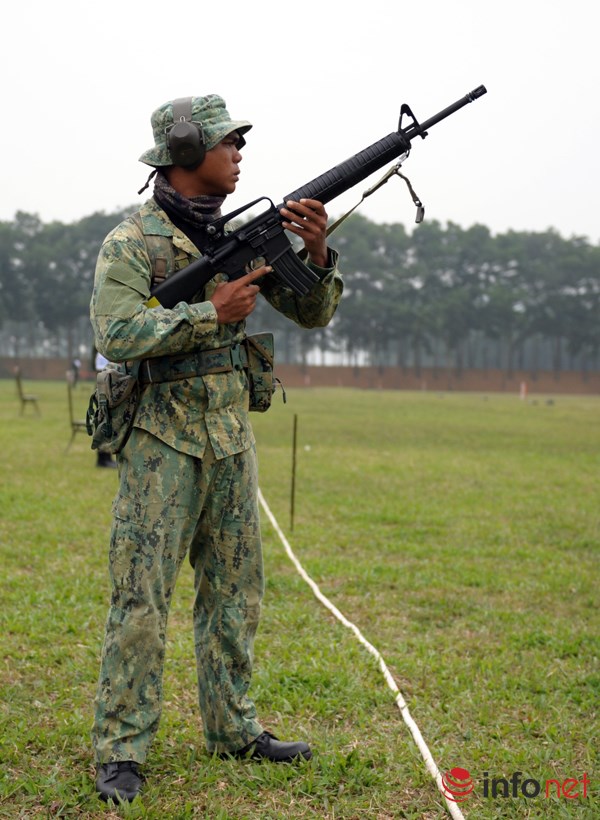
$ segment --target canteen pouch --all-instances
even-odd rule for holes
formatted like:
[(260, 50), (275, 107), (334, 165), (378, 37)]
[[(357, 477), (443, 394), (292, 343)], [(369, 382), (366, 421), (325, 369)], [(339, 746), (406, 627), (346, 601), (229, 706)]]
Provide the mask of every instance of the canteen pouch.
[(271, 405), (272, 395), (279, 381), (273, 377), (274, 351), (274, 338), (272, 333), (266, 332), (246, 337), (244, 342), (248, 358), (247, 371), (249, 386), (249, 411), (266, 412)]
[(109, 364), (98, 373), (96, 388), (90, 398), (86, 419), (87, 432), (92, 438), (91, 448), (104, 453), (117, 454), (122, 450), (130, 435), (139, 402), (140, 390), (137, 375), (139, 366), (136, 362), (129, 372), (126, 364)]

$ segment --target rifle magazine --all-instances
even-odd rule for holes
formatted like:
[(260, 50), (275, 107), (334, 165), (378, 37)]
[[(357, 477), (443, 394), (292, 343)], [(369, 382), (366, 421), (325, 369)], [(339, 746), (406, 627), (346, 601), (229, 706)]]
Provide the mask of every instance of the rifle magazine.
[(299, 296), (304, 296), (320, 281), (320, 277), (303, 263), (298, 257), (290, 245), (286, 250), (274, 259), (270, 263), (276, 275)]

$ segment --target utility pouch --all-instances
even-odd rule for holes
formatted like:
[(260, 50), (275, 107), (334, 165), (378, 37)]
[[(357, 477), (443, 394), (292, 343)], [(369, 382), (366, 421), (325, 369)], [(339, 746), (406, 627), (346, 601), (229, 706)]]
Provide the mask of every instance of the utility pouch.
[[(249, 411), (266, 412), (271, 405), (272, 395), (278, 384), (282, 384), (273, 376), (274, 354), (274, 339), (272, 333), (266, 332), (246, 337), (244, 341), (248, 358), (247, 371), (249, 386)], [(286, 398), (282, 387), (284, 403)]]
[(116, 454), (121, 451), (130, 435), (139, 402), (140, 390), (138, 379), (139, 364), (137, 362), (130, 366), (110, 363), (102, 370), (98, 372), (96, 388), (90, 398), (86, 419), (87, 432), (92, 438), (91, 447), (105, 453)]

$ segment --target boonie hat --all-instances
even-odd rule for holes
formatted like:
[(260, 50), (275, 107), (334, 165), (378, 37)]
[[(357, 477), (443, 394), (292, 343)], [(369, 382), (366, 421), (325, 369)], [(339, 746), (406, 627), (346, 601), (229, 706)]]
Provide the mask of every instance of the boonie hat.
[[(206, 150), (210, 150), (225, 138), (230, 132), (237, 131), (242, 135), (251, 129), (252, 125), (247, 121), (235, 121), (231, 119), (224, 100), (216, 94), (210, 94), (205, 96), (192, 98), (192, 121), (202, 125)], [(155, 144), (153, 148), (146, 151), (139, 157), (140, 161), (153, 167), (168, 166), (173, 164), (167, 145), (166, 129), (173, 124), (173, 100), (165, 103), (153, 112), (151, 119)], [(237, 147), (242, 147), (245, 141), (242, 137)]]

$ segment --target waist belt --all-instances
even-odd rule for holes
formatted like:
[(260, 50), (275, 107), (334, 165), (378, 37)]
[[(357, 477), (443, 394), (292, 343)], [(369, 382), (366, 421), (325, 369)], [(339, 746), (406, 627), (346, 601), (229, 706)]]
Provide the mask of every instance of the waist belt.
[(146, 359), (141, 362), (139, 372), (139, 381), (141, 385), (179, 380), (205, 375), (228, 372), (244, 369), (248, 364), (247, 352), (244, 344), (236, 344), (216, 349), (199, 351), (193, 354)]

